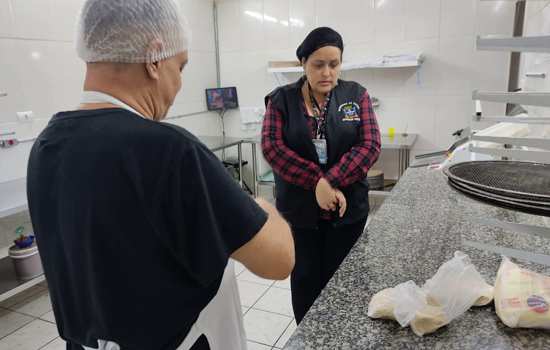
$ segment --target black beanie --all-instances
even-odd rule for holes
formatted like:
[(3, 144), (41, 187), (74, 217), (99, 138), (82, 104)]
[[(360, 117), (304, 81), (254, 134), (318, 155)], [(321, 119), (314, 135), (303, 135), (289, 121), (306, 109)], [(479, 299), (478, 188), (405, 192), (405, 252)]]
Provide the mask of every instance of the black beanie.
[(319, 27), (310, 32), (306, 37), (302, 43), (297, 49), (296, 54), (300, 62), (301, 62), (303, 58), (307, 59), (316, 50), (326, 46), (334, 46), (340, 48), (342, 54), (344, 50), (342, 37), (339, 33), (332, 29), (328, 27)]

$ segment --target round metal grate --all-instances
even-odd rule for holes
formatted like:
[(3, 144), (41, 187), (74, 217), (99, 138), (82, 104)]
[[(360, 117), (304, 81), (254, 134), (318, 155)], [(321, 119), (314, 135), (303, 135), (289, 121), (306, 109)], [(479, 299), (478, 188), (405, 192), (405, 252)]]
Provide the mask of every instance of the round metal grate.
[(544, 215), (550, 215), (550, 164), (545, 164), (525, 162), (503, 161), (475, 161), (456, 164), (444, 170), (449, 179), (450, 186), (473, 197), (495, 204)]

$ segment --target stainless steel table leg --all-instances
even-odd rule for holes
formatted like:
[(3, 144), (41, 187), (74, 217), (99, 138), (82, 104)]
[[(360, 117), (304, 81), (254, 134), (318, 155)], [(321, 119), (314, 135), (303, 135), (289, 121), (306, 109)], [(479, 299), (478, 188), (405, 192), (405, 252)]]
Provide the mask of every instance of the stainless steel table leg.
[(403, 172), (403, 151), (404, 150), (400, 149), (398, 151), (398, 179), (402, 176)]
[(243, 188), (243, 184), (242, 161), (242, 143), (238, 143), (238, 154), (239, 172), (239, 181), (241, 188)]
[(258, 193), (257, 168), (257, 157), (256, 150), (257, 152), (256, 144), (255, 142), (251, 142), (252, 148), (252, 160), (253, 190), (253, 196), (257, 198)]

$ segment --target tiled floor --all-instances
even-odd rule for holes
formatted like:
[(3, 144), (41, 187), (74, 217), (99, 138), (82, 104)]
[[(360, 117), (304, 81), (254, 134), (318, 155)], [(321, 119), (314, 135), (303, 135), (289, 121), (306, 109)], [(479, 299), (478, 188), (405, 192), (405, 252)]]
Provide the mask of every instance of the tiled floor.
[(236, 262), (235, 267), (244, 315), (244, 323), (248, 341), (248, 350), (255, 350), (279, 349), (283, 347), (297, 327), (293, 317), (291, 302), (290, 285), (289, 280), (275, 282), (257, 277), (240, 264)]
[[(265, 350), (282, 348), (296, 328), (292, 312), (289, 280), (277, 282), (260, 278), (252, 274), (240, 264), (236, 263), (236, 272), (244, 315), (244, 322), (247, 335), (249, 350)], [(65, 350), (65, 343), (59, 338), (46, 285), (43, 283), (0, 303), (0, 350)]]

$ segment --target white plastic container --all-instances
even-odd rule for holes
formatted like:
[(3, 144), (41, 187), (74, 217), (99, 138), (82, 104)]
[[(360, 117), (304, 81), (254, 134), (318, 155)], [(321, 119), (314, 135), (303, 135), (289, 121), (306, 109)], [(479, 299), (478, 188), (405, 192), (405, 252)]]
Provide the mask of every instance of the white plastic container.
[(40, 256), (35, 241), (30, 247), (21, 249), (14, 245), (9, 248), (9, 255), (12, 260), (14, 267), (16, 275), (20, 280), (29, 280), (34, 278), (43, 274), (43, 268), (41, 262)]

